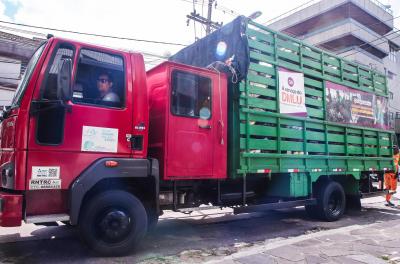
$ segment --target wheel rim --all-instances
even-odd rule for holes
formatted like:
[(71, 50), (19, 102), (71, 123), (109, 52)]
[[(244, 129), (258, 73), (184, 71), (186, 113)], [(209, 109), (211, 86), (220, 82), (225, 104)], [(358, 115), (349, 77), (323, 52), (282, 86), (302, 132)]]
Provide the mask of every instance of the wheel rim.
[(124, 241), (128, 237), (132, 230), (133, 224), (133, 220), (127, 211), (123, 209), (109, 208), (100, 213), (95, 219), (94, 229), (97, 238), (102, 241), (109, 244), (113, 244), (118, 243)]
[(341, 191), (333, 191), (329, 197), (328, 204), (328, 210), (331, 215), (336, 216), (340, 214), (342, 210), (343, 198), (340, 192)]

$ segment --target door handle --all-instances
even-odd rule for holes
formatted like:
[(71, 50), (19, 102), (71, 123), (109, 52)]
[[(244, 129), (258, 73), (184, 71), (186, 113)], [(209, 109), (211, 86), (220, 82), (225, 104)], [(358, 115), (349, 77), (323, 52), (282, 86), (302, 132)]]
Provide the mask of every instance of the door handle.
[(211, 125), (199, 125), (200, 128), (207, 129), (211, 129)]

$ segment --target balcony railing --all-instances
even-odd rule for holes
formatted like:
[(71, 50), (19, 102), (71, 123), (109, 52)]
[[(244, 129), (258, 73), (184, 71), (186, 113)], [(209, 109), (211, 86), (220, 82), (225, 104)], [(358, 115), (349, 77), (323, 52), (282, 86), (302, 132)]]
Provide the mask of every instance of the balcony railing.
[(388, 13), (392, 15), (393, 15), (393, 10), (391, 10), (390, 5), (386, 5), (377, 0), (369, 0), (378, 6), (383, 9)]
[[(274, 23), (277, 21), (287, 17), (295, 13), (300, 10), (302, 10), (321, 1), (322, 0), (312, 0), (308, 2), (307, 2), (304, 4), (296, 7), (282, 14), (267, 21), (262, 24), (265, 25), (267, 25), (266, 26)], [(386, 5), (377, 0), (369, 0), (388, 13), (392, 15), (393, 15), (393, 10), (388, 6), (390, 5)], [(350, 1), (352, 0), (348, 0)]]

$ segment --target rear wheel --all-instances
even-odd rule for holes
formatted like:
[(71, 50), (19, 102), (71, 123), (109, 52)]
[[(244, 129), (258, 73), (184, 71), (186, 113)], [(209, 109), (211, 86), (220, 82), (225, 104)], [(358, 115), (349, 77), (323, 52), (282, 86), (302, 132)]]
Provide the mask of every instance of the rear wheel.
[(79, 221), (79, 225), (80, 233), (84, 241), (88, 244), (91, 249), (100, 254), (106, 256), (127, 255), (133, 248), (145, 236), (147, 229), (147, 213), (142, 203), (132, 194), (124, 191), (116, 190), (111, 190), (99, 194), (90, 199), (83, 207)]
[(306, 210), (308, 214), (312, 217), (317, 218), (328, 221), (335, 221), (341, 218), (345, 210), (346, 206), (346, 200), (345, 193), (343, 187), (339, 183), (332, 181), (328, 181), (320, 185), (320, 189), (317, 193), (317, 205), (306, 206)]

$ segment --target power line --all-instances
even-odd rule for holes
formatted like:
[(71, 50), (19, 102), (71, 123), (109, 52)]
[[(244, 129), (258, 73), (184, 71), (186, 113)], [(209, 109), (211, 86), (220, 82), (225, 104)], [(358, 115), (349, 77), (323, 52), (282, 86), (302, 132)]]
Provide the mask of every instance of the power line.
[(311, 0), (298, 6), (283, 13), (271, 19), (270, 19), (262, 24), (262, 25), (266, 25), (270, 22), (277, 19), (278, 18), (279, 18), (291, 12), (301, 8), (302, 7), (312, 2), (317, 1), (315, 0)]
[(132, 38), (116, 36), (101, 34), (92, 33), (76, 31), (63, 29), (52, 28), (39, 26), (31, 25), (21, 23), (7, 22), (9, 21), (0, 20), (0, 23), (11, 24), (11, 25), (20, 26), (38, 29), (48, 30), (60, 32), (77, 34), (82, 35), (92, 36), (99, 37), (116, 39), (133, 41), (150, 43), (168, 45), (183, 46), (187, 46), (187, 44), (178, 43), (172, 42), (161, 41), (151, 40)]
[(15, 80), (19, 81), (22, 80), (18, 78), (14, 78), (4, 77), (0, 76), (0, 80), (3, 79), (11, 80)]
[[(241, 14), (240, 13), (236, 11), (226, 7), (218, 4), (218, 5), (215, 6), (216, 9), (224, 13), (231, 14), (229, 15), (235, 16), (239, 16), (243, 15)], [(192, 3), (192, 0), (181, 0), (179, 1), (190, 3)], [(200, 5), (202, 4), (197, 1), (199, 0), (195, 0), (195, 4)]]
[[(400, 32), (400, 30), (397, 30), (392, 32), (383, 37), (386, 39), (384, 41), (379, 43), (375, 45), (378, 46), (388, 41), (394, 40), (395, 39), (399, 37), (400, 37), (400, 35), (398, 35), (390, 39), (386, 37), (396, 33)], [(381, 38), (377, 38), (373, 40), (362, 44), (355, 47), (361, 48), (367, 45), (371, 44), (376, 41), (379, 40), (381, 40)], [(362, 52), (360, 51), (356, 51), (356, 52), (348, 54), (342, 57), (346, 58), (346, 57)]]
[(11, 61), (4, 60), (0, 60), (0, 63), (17, 64), (19, 65), (23, 63), (19, 62)]
[[(212, 21), (212, 7), (216, 0), (208, 0), (208, 4), (207, 17), (205, 17), (196, 12), (195, 5), (195, 0), (192, 1), (193, 5), (194, 11), (190, 13), (190, 14), (186, 16), (188, 18), (187, 23), (188, 26), (191, 19), (192, 20), (193, 20), (195, 24), (197, 22), (201, 24), (206, 26), (206, 35), (210, 34), (213, 28), (214, 29), (218, 29), (222, 26), (222, 22), (220, 23)], [(196, 32), (196, 26), (194, 29), (195, 29)], [(186, 0), (182, 0), (185, 1), (186, 3)]]

